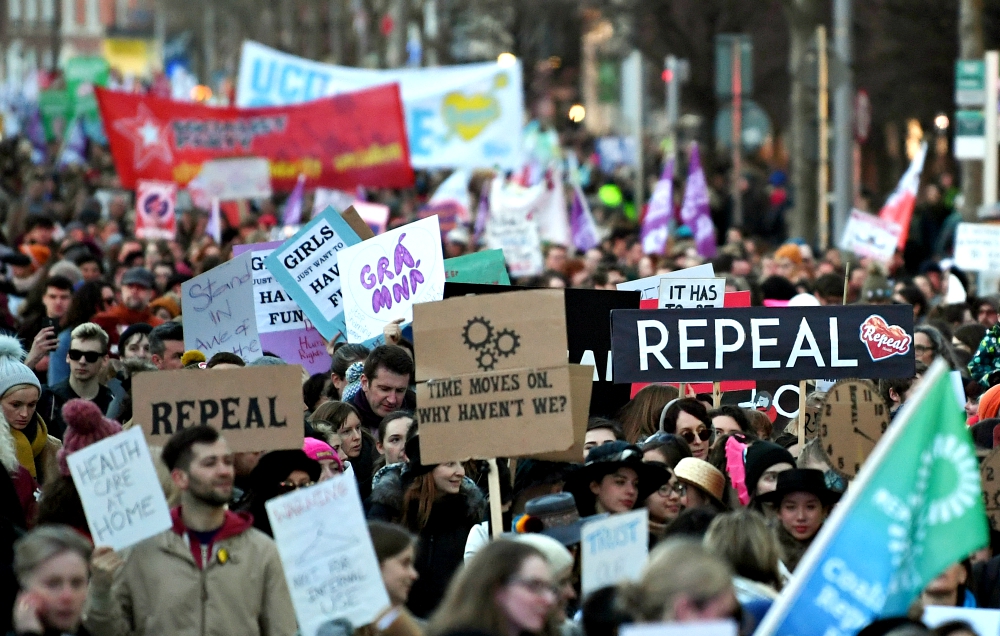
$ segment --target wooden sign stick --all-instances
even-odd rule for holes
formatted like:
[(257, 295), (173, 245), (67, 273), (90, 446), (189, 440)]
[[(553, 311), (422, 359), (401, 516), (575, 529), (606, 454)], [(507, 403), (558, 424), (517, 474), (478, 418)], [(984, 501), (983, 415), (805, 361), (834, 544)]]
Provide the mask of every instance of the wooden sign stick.
[(713, 383), (713, 408), (718, 409), (721, 405), (721, 382), (717, 381)]
[(488, 460), (490, 471), (488, 477), (491, 530), (493, 539), (499, 538), (504, 531), (502, 516), (502, 506), (500, 490), (500, 485), (497, 461), (495, 458)]
[(805, 443), (806, 400), (806, 380), (801, 380), (799, 384), (799, 400), (798, 423), (798, 437), (799, 451), (800, 454)]
[(679, 398), (682, 399), (686, 397), (686, 392), (687, 384), (683, 382), (681, 382), (678, 387), (679, 389)]
[(851, 268), (850, 263), (847, 263), (845, 270), (845, 279), (844, 286), (843, 299), (842, 304), (845, 305), (847, 304), (848, 291), (849, 283), (849, 279)]

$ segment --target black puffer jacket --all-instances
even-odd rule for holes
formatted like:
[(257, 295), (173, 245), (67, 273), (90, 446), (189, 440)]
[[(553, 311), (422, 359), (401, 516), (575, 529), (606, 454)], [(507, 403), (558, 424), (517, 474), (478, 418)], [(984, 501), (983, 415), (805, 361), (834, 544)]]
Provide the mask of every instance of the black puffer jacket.
[[(410, 611), (419, 618), (427, 618), (438, 606), (452, 576), (463, 562), (466, 541), (472, 527), (482, 522), (486, 511), (486, 499), (471, 480), (465, 478), (459, 494), (441, 496), (434, 504), (428, 522), (423, 528), (412, 527), (408, 528), (420, 537), (415, 566), (420, 578), (411, 590), (407, 605)], [(401, 523), (404, 492), (413, 481), (401, 473), (404, 464), (395, 464), (380, 470), (375, 479), (369, 503), (368, 518), (395, 523)], [(410, 517), (416, 518), (416, 502), (412, 502)]]

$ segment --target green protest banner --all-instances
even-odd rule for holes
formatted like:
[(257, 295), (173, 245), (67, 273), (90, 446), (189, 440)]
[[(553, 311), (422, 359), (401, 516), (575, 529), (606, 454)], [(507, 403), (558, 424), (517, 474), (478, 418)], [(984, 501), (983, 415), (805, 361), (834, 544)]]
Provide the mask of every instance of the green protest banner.
[(61, 139), (73, 112), (73, 103), (66, 90), (61, 89), (40, 90), (38, 106), (47, 142)]
[(104, 58), (95, 56), (79, 56), (66, 61), (64, 72), (67, 87), (66, 91), (70, 99), (73, 115), (84, 118), (85, 123), (99, 122), (100, 117), (94, 90), (95, 86), (106, 86), (109, 80), (110, 66)]
[(509, 286), (510, 280), (506, 268), (502, 250), (495, 249), (478, 252), (444, 260), (446, 282), (488, 284)]

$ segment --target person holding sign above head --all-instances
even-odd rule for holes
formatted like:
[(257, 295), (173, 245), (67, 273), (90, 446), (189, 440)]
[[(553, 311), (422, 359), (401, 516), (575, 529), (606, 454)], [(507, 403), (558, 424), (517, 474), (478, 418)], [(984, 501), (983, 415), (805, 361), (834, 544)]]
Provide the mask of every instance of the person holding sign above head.
[(775, 505), (780, 525), (778, 529), (778, 537), (783, 549), (784, 555), (782, 562), (789, 572), (793, 572), (825, 521), (835, 503), (839, 501), (841, 494), (827, 488), (823, 472), (815, 469), (794, 469), (781, 472), (778, 476), (776, 490), (759, 498)]
[(360, 382), (360, 390), (349, 398), (344, 395), (344, 401), (349, 403), (357, 409), (361, 422), (370, 432), (377, 430), (380, 421), (391, 412), (400, 409), (415, 410), (415, 397), (409, 386), (414, 374), (414, 362), (405, 349), (396, 345), (381, 345), (371, 351), (365, 361)]
[(669, 482), (670, 472), (643, 462), (642, 452), (639, 447), (623, 441), (616, 441), (596, 447), (589, 452), (584, 466), (569, 477), (563, 490), (573, 493), (580, 516), (585, 517), (599, 513), (623, 513), (642, 506), (647, 496)]
[(63, 636), (89, 636), (89, 632), (81, 625), (88, 590), (89, 568), (92, 546), (85, 538), (67, 526), (54, 525), (35, 529), (15, 543), (13, 568), (21, 588), (14, 605), (12, 633), (18, 636), (58, 635)]
[(660, 428), (663, 432), (675, 434), (683, 438), (690, 448), (693, 457), (703, 460), (707, 459), (714, 433), (712, 422), (708, 415), (708, 409), (695, 398), (683, 398), (672, 401), (668, 404), (661, 415), (661, 423)]
[(35, 374), (22, 363), (25, 353), (16, 337), (0, 335), (0, 407), (14, 437), (17, 460), (40, 485), (58, 476), (56, 455), (62, 443), (48, 433), (48, 426), (36, 409), (41, 393), (41, 386)]
[(406, 443), (407, 464), (387, 467), (380, 472), (380, 478), (374, 485), (369, 502), (368, 519), (401, 524), (420, 538), (415, 566), (420, 576), (420, 582), (409, 595), (408, 607), (417, 617), (426, 618), (439, 605), (449, 581), (463, 562), (467, 538), (472, 528), (482, 521), (487, 506), (484, 496), (471, 480), (465, 478), (464, 468), (459, 461), (426, 465), (421, 462), (419, 433), (414, 433)]
[(161, 453), (175, 486), (181, 491), (181, 505), (172, 511), (173, 527), (133, 546), (124, 557), (105, 547), (95, 550), (85, 626), (92, 634), (149, 635), (291, 636), (296, 633), (297, 624), (277, 549), (271, 539), (253, 528), (251, 517), (226, 510), (233, 490), (233, 460), (227, 442), (210, 426), (191, 426), (173, 434)]

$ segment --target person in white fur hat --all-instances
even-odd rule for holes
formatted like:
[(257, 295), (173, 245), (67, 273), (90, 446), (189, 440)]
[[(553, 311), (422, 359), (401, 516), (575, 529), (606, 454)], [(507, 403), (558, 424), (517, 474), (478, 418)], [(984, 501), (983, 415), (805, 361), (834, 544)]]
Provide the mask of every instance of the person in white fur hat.
[(0, 405), (3, 415), (9, 424), (14, 439), (17, 461), (42, 485), (48, 479), (58, 477), (57, 453), (62, 442), (48, 434), (47, 424), (36, 411), (41, 392), (41, 386), (34, 372), (23, 363), (25, 352), (17, 338), (5, 335), (0, 337)]

